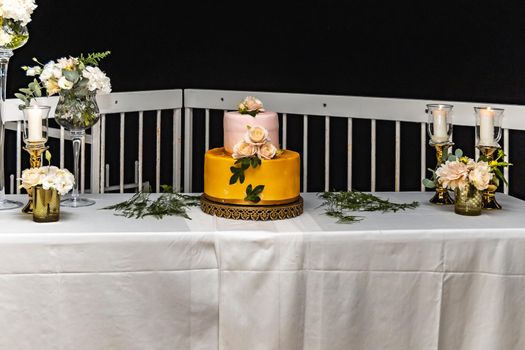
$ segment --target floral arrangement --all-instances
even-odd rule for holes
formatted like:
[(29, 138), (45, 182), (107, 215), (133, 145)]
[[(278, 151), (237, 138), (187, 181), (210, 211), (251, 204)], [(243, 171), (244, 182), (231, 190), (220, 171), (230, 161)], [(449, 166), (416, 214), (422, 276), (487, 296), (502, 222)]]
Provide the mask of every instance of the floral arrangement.
[[(242, 184), (245, 180), (245, 171), (251, 167), (254, 169), (262, 165), (262, 159), (269, 160), (279, 156), (283, 150), (278, 150), (271, 142), (267, 131), (264, 127), (256, 126), (247, 126), (247, 131), (243, 139), (234, 146), (232, 157), (236, 160), (235, 165), (230, 168), (232, 175), (230, 179), (230, 185), (234, 184), (238, 181)], [(246, 200), (256, 203), (260, 201), (260, 195), (264, 189), (264, 185), (258, 185), (254, 187), (250, 184), (246, 188)]]
[(241, 114), (248, 114), (254, 117), (259, 113), (265, 111), (263, 107), (263, 103), (258, 99), (252, 96), (247, 96), (243, 101), (239, 103), (238, 108), (238, 112)]
[(467, 157), (463, 157), (452, 161), (448, 160), (436, 170), (435, 174), (438, 182), (446, 189), (454, 190), (458, 188), (462, 190), (468, 185), (472, 185), (477, 189), (481, 191), (487, 189), (493, 176), (488, 163), (484, 161), (480, 161), (476, 162), (472, 159)]
[(28, 106), (32, 98), (41, 97), (43, 88), (49, 97), (58, 93), (65, 93), (73, 95), (75, 97), (83, 97), (92, 93), (111, 93), (111, 87), (110, 79), (98, 66), (100, 61), (109, 55), (110, 51), (97, 53), (91, 53), (86, 56), (82, 54), (78, 57), (65, 57), (59, 58), (56, 62), (53, 60), (45, 64), (40, 63), (36, 58), (32, 58), (38, 65), (30, 67), (25, 65), (21, 68), (26, 71), (26, 75), (35, 78), (26, 88), (19, 89), (20, 93), (14, 95), (21, 100)]
[(461, 149), (457, 149), (454, 154), (450, 155), (444, 164), (443, 164), (434, 171), (431, 170), (433, 174), (432, 179), (424, 179), (423, 184), (428, 188), (434, 188), (438, 182), (444, 189), (455, 190), (457, 189), (462, 190), (468, 185), (472, 185), (478, 190), (482, 191), (488, 189), (495, 190), (499, 184), (498, 178), (505, 182), (507, 182), (499, 168), (513, 165), (501, 160), (505, 155), (503, 151), (499, 150), (497, 159), (488, 162), (483, 159), (476, 161), (468, 157), (464, 156)]
[(31, 16), (34, 10), (37, 6), (34, 0), (0, 0), (0, 46), (9, 49), (15, 49), (23, 45), (28, 40), (28, 34), (26, 26), (31, 20)]
[(247, 125), (248, 130), (243, 139), (234, 146), (232, 157), (238, 159), (255, 156), (261, 159), (270, 159), (274, 158), (277, 152), (277, 148), (272, 144), (268, 134), (268, 130), (259, 126), (252, 127)]
[(46, 190), (50, 189), (54, 189), (63, 196), (72, 189), (74, 184), (74, 176), (66, 169), (60, 169), (55, 166), (41, 166), (43, 167), (25, 169), (22, 173), (20, 188), (24, 188), (27, 190), (31, 189), (32, 187), (41, 186)]

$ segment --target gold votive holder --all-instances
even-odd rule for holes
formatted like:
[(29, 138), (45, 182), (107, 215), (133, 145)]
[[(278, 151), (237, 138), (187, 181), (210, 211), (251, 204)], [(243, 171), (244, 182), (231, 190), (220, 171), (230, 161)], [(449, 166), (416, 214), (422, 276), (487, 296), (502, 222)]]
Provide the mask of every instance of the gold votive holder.
[(33, 221), (41, 223), (44, 222), (55, 222), (59, 220), (60, 214), (60, 195), (56, 189), (45, 189), (41, 186), (37, 186), (32, 188), (33, 196)]

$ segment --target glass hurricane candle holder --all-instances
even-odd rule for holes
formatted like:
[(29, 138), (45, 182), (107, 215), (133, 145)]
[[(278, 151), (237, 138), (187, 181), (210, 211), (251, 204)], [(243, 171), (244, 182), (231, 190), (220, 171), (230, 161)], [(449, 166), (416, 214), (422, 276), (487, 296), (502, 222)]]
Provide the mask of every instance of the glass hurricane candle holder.
[(483, 107), (474, 107), (475, 113), (475, 119), (476, 125), (475, 129), (476, 139), (476, 146), (480, 147), (484, 146), (489, 147), (499, 147), (498, 143), (501, 138), (502, 133), (501, 126), (504, 110), (499, 108)]
[[(480, 151), (481, 159), (490, 163), (501, 146), (497, 143), (500, 141), (502, 134), (502, 128), (501, 128), (504, 110), (500, 108), (484, 107), (474, 107), (475, 112), (476, 132), (476, 146)], [(492, 180), (488, 188), (483, 191), (482, 200), (482, 205), (483, 209), (502, 209), (502, 206), (496, 201), (495, 193), (497, 189), (497, 186)]]
[[(452, 138), (452, 110), (453, 106), (448, 104), (426, 104), (426, 110), (428, 117), (428, 126), (427, 130), (430, 138), (429, 145), (435, 148), (436, 154), (436, 169), (444, 163), (444, 159), (448, 156), (448, 150), (453, 144), (451, 140)], [(454, 204), (454, 200), (450, 196), (447, 190), (437, 183), (435, 189), (435, 195), (430, 199), (430, 203), (443, 205)]]
[(22, 109), (23, 115), (23, 138), (27, 148), (39, 148), (47, 142), (48, 136), (48, 118), (51, 107), (50, 106), (36, 105), (30, 105), (32, 106), (27, 106)]
[(451, 142), (452, 138), (453, 125), (452, 124), (452, 112), (453, 106), (448, 104), (426, 104), (427, 109), (426, 109), (428, 117), (428, 133), (432, 144), (446, 144)]

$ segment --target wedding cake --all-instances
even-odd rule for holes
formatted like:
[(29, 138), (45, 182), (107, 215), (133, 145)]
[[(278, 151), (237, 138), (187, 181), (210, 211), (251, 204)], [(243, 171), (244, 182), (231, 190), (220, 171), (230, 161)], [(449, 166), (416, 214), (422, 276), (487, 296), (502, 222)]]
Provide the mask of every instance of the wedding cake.
[[(238, 105), (238, 110), (224, 113), (224, 147), (216, 148), (207, 151), (205, 155), (204, 172), (204, 191), (203, 198), (208, 203), (223, 204), (233, 212), (238, 213), (242, 206), (251, 208), (255, 207), (270, 209), (277, 206), (297, 206), (296, 210), (292, 213), (287, 212), (285, 217), (291, 217), (299, 215), (302, 211), (302, 200), (300, 196), (300, 156), (297, 152), (280, 149), (279, 140), (279, 125), (277, 113), (264, 110), (262, 102), (255, 97), (249, 96)], [(261, 217), (257, 215), (242, 215), (242, 209), (239, 215), (219, 215), (216, 210), (205, 210), (203, 203), (203, 210), (211, 214), (244, 219), (266, 219), (285, 218), (281, 215), (272, 218), (268, 211)], [(300, 203), (300, 213), (298, 207)]]

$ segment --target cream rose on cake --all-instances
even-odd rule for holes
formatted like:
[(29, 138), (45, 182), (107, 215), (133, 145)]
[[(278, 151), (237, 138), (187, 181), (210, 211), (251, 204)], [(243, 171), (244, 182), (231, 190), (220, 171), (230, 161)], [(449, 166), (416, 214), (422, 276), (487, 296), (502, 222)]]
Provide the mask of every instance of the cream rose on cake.
[(241, 141), (235, 145), (233, 151), (232, 157), (236, 159), (239, 159), (254, 156), (257, 152), (257, 146), (251, 143)]
[(266, 142), (265, 144), (261, 145), (258, 149), (257, 154), (259, 158), (268, 160), (274, 158), (277, 152), (277, 148), (270, 142)]
[(259, 126), (253, 127), (248, 126), (248, 131), (245, 135), (244, 140), (246, 143), (250, 143), (259, 146), (264, 144), (268, 141), (270, 141), (268, 135), (268, 130), (264, 128)]
[(243, 140), (239, 141), (234, 147), (232, 157), (235, 159), (241, 159), (256, 156), (260, 159), (265, 159), (267, 160), (272, 159), (277, 155), (278, 151), (271, 141), (268, 135), (268, 131), (264, 128), (258, 126), (254, 127), (248, 126), (248, 130), (244, 136)]
[(238, 106), (239, 113), (244, 114), (249, 114), (253, 116), (260, 112), (264, 112), (263, 103), (258, 99), (252, 96), (247, 96)]

